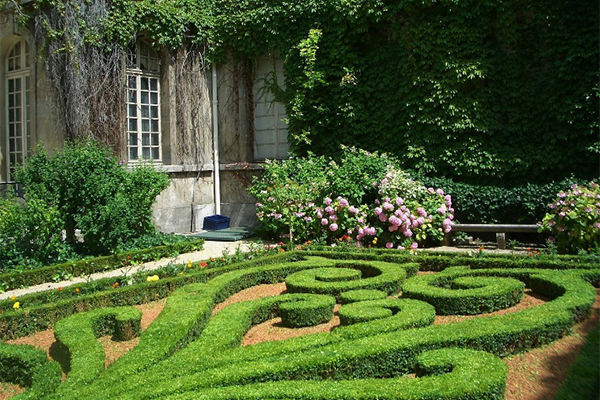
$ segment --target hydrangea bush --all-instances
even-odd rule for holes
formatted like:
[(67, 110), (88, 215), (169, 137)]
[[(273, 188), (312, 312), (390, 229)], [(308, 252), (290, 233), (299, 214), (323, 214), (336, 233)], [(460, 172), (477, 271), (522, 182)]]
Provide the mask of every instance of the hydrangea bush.
[(333, 244), (341, 242), (359, 245), (403, 249), (414, 249), (421, 245), (439, 242), (451, 230), (453, 217), (452, 199), (440, 189), (426, 188), (408, 177), (406, 173), (394, 167), (389, 157), (343, 147), (345, 163), (339, 163), (319, 157), (295, 158), (278, 162), (267, 162), (264, 174), (254, 180), (249, 192), (257, 198), (257, 216), (261, 224), (262, 233), (277, 240), (288, 238), (292, 242), (319, 239)]
[(592, 182), (588, 185), (572, 185), (571, 190), (558, 193), (556, 200), (548, 205), (551, 210), (544, 218), (541, 224), (541, 230), (551, 232), (551, 241), (554, 241), (559, 252), (564, 253), (591, 252), (600, 253), (600, 189), (597, 183)]

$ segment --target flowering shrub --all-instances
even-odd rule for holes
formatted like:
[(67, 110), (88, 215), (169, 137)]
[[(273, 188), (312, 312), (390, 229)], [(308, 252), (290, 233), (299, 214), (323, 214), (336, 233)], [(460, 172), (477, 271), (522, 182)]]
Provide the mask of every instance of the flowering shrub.
[(249, 192), (255, 196), (257, 213), (263, 233), (275, 239), (291, 238), (289, 242), (322, 239), (331, 243), (350, 242), (360, 246), (375, 246), (391, 248), (415, 248), (420, 244), (439, 242), (445, 233), (450, 232), (453, 218), (452, 199), (440, 189), (426, 188), (395, 167), (392, 159), (384, 155), (370, 153), (352, 148), (343, 148), (343, 157), (339, 164), (331, 160), (311, 155), (305, 158), (293, 158), (279, 162), (266, 162), (263, 176), (255, 178)]
[(544, 216), (541, 226), (541, 230), (551, 232), (552, 236), (551, 240), (554, 240), (559, 252), (564, 253), (575, 253), (581, 251), (589, 251), (598, 252), (600, 236), (600, 189), (598, 184), (592, 182), (588, 186), (573, 184), (570, 191), (558, 193), (556, 200), (548, 205), (552, 211)]
[(320, 226), (324, 238), (331, 242), (340, 241), (351, 242), (356, 236), (358, 227), (366, 221), (366, 206), (356, 207), (352, 205), (344, 198), (339, 196), (334, 200), (326, 197), (323, 201), (323, 206), (315, 209), (315, 216)]

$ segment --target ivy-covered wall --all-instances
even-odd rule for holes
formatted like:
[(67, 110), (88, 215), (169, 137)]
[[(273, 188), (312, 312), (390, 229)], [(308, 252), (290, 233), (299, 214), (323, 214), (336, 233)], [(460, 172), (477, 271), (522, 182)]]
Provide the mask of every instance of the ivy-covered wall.
[(599, 13), (597, 1), (510, 0), (506, 1), (444, 0), (439, 1), (389, 0), (309, 0), (300, 2), (237, 0), (216, 0), (214, 45), (229, 45), (242, 54), (261, 54), (268, 48), (278, 49), (285, 58), (286, 88), (281, 97), (288, 109), (291, 138), (298, 153), (337, 154), (340, 143), (393, 153), (409, 167), (430, 175), (444, 176), (467, 182), (505, 185), (548, 181), (573, 174), (584, 179), (598, 175), (598, 151), (599, 89), (598, 85)]
[[(432, 176), (445, 176), (464, 182), (492, 185), (518, 185), (528, 181), (541, 183), (571, 175), (586, 179), (598, 176), (599, 141), (599, 3), (585, 0), (267, 0), (37, 0), (18, 12), (47, 16), (41, 20), (47, 40), (64, 44), (58, 48), (67, 53), (78, 43), (108, 49), (125, 45), (140, 34), (172, 52), (188, 42), (203, 49), (208, 59), (223, 64), (231, 53), (239, 62), (276, 49), (284, 60), (286, 88), (274, 92), (286, 104), (291, 145), (299, 155), (311, 151), (318, 154), (336, 155), (343, 144), (392, 153), (403, 161), (404, 166)], [(53, 24), (57, 15), (66, 15), (77, 9), (82, 16), (95, 7), (106, 12), (98, 26), (66, 18), (64, 24)], [(0, 4), (18, 7), (16, 0), (0, 0)]]

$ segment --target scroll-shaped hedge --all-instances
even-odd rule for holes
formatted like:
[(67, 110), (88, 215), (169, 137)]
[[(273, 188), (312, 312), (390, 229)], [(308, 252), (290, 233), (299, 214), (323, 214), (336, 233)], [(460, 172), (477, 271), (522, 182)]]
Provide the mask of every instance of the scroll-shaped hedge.
[(334, 296), (339, 300), (340, 294), (349, 290), (368, 289), (380, 290), (390, 294), (400, 291), (402, 282), (407, 278), (407, 271), (412, 272), (418, 269), (418, 264), (403, 264), (401, 268), (396, 264), (374, 261), (367, 262), (363, 261), (335, 261), (333, 267), (306, 270), (290, 275), (285, 279), (287, 291), (291, 293), (305, 293), (326, 294)]
[(449, 272), (433, 275), (424, 275), (412, 278), (406, 281), (403, 286), (403, 297), (412, 298), (422, 300), (433, 305), (438, 315), (469, 315), (487, 313), (498, 310), (508, 308), (517, 304), (522, 300), (525, 283), (516, 279), (497, 277), (473, 276), (462, 276), (469, 275), (468, 270), (461, 268), (452, 268)]
[(324, 295), (306, 294), (296, 294), (288, 301), (280, 304), (278, 313), (281, 318), (284, 325), (288, 327), (300, 327), (313, 326), (328, 322), (333, 316), (333, 309), (336, 303), (333, 297)]
[(356, 338), (419, 327), (424, 327), (432, 324), (435, 317), (435, 310), (432, 305), (418, 300), (408, 299), (383, 299), (377, 300), (350, 303), (341, 307), (338, 312), (341, 325), (332, 332), (345, 338)]
[(47, 395), (51, 394), (57, 389), (61, 382), (62, 372), (60, 365), (54, 361), (49, 361), (44, 351), (29, 345), (12, 345), (0, 342), (0, 382), (7, 382), (17, 384), (28, 388), (25, 392), (12, 398), (22, 400), (29, 399), (33, 400), (42, 398)]
[(437, 400), (441, 399), (454, 400), (502, 400), (504, 396), (507, 368), (500, 359), (488, 353), (464, 349), (452, 348), (424, 352), (416, 358), (414, 368), (419, 373), (418, 377), (412, 379), (404, 377), (384, 378), (378, 379), (372, 378), (349, 380), (303, 381), (279, 381), (206, 389), (199, 392), (188, 392), (161, 397), (167, 400), (226, 399), (254, 400), (295, 399), (328, 400), (376, 400), (380, 399), (399, 400)]
[(356, 302), (372, 300), (378, 300), (387, 298), (387, 293), (383, 291), (377, 290), (373, 290), (365, 289), (363, 290), (353, 290), (341, 293), (339, 297), (340, 303), (345, 304)]
[(61, 387), (61, 391), (71, 387), (88, 384), (104, 371), (105, 363), (105, 355), (103, 347), (96, 339), (106, 335), (112, 335), (115, 340), (124, 341), (133, 339), (141, 333), (140, 323), (141, 319), (141, 311), (130, 307), (123, 307), (119, 308), (103, 308), (79, 314), (73, 315), (58, 322), (53, 330), (58, 346), (66, 350), (69, 355), (69, 370), (67, 382)]

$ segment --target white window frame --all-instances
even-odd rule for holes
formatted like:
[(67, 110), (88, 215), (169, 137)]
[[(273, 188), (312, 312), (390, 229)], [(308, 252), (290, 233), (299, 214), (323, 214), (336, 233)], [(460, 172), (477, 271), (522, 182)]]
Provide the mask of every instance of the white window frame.
[[(135, 48), (130, 49), (127, 60), (126, 77), (127, 90), (126, 97), (126, 122), (127, 158), (130, 163), (140, 161), (151, 161), (157, 163), (162, 163), (162, 144), (160, 82), (160, 60), (157, 54), (144, 42), (137, 42)], [(141, 87), (143, 82), (147, 82), (147, 89)]]
[[(31, 85), (30, 70), (31, 64), (28, 44), (24, 39), (20, 39), (10, 49), (5, 58), (4, 69), (5, 75), (4, 79), (5, 89), (5, 123), (7, 158), (6, 156), (7, 180), (11, 181), (16, 165), (22, 164), (26, 156), (30, 155), (31, 147)], [(18, 50), (19, 54), (13, 54)], [(16, 87), (18, 81), (19, 88)]]
[(257, 60), (256, 73), (253, 90), (254, 94), (254, 154), (256, 160), (275, 159), (284, 159), (288, 157), (289, 147), (289, 143), (287, 138), (288, 128), (286, 123), (284, 122), (287, 116), (284, 104), (277, 102), (274, 95), (267, 86), (270, 83), (274, 82), (285, 89), (285, 82), (283, 74), (283, 61), (275, 55), (262, 57)]

